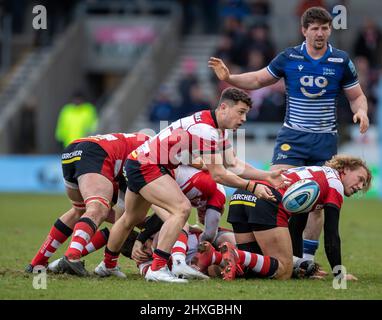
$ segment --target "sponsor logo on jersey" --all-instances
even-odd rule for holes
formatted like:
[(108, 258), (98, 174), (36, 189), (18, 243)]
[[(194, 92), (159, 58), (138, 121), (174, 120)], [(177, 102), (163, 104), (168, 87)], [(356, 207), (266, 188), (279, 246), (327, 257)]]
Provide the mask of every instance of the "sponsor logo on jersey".
[(302, 59), (303, 61), (304, 57), (304, 56), (294, 54), (290, 54), (289, 57), (298, 59)]
[(337, 58), (331, 57), (327, 59), (328, 62), (341, 63), (345, 60), (342, 58)]
[(194, 118), (195, 116), (195, 121), (198, 122), (200, 122), (202, 120), (201, 117), (201, 112), (197, 112), (196, 114), (195, 112)]
[(304, 66), (302, 65), (298, 65), (298, 70), (301, 71), (302, 70)]
[(81, 150), (77, 150), (69, 153), (63, 153), (62, 156), (62, 160), (69, 159), (75, 157), (81, 157), (83, 151)]
[(280, 153), (278, 153), (276, 159), (277, 160), (287, 159), (289, 157), (287, 155)]
[[(326, 93), (326, 89), (323, 89), (328, 85), (328, 81), (325, 77), (321, 76), (316, 77), (312, 76), (308, 76), (306, 75), (300, 78), (300, 83), (302, 86), (300, 89), (304, 96), (308, 97), (309, 98), (316, 98), (321, 96)], [(312, 93), (308, 92), (306, 88), (312, 88), (315, 86), (322, 89), (320, 92), (316, 93)]]
[(330, 68), (324, 67), (323, 70), (323, 74), (324, 76), (326, 75), (333, 76), (335, 75), (335, 71), (337, 70)]
[(282, 144), (280, 148), (281, 148), (282, 151), (289, 151), (291, 148), (292, 147), (288, 144)]

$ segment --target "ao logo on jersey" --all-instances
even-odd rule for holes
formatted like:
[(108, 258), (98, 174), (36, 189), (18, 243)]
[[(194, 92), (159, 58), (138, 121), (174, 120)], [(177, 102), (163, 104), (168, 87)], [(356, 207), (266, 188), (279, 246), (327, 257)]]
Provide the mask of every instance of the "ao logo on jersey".
[(291, 213), (296, 214), (306, 212), (310, 212), (314, 204), (318, 198), (320, 194), (320, 189), (318, 183), (312, 180), (308, 179), (303, 179), (296, 182), (289, 187), (285, 193), (282, 199), (282, 203), (285, 209)]
[[(316, 77), (312, 76), (304, 76), (300, 78), (300, 83), (303, 87), (299, 88), (304, 95), (305, 96), (309, 98), (314, 98), (319, 97), (326, 93), (326, 89), (323, 89), (328, 85), (328, 81), (325, 77), (321, 76)], [(306, 88), (313, 88), (315, 84), (315, 86), (322, 89), (320, 92), (316, 93), (312, 93), (308, 92)]]

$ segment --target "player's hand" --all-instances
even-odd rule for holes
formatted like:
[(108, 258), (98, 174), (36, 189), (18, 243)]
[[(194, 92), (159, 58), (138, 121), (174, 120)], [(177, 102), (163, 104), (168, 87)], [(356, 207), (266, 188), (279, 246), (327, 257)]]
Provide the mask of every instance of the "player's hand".
[(134, 260), (138, 263), (142, 263), (149, 260), (150, 258), (150, 256), (144, 250), (144, 245), (138, 240), (136, 240), (133, 247), (131, 257)]
[(369, 120), (367, 114), (364, 110), (360, 109), (353, 115), (353, 122), (356, 123), (359, 121), (360, 123), (360, 133), (362, 133), (362, 134), (366, 132), (369, 126)]
[(328, 275), (329, 273), (325, 271), (325, 270), (320, 267), (319, 267), (317, 271), (316, 270), (316, 275), (323, 277), (329, 276)]
[(346, 280), (349, 281), (358, 281), (358, 278), (351, 274), (346, 274), (345, 277)]
[(229, 70), (222, 60), (218, 58), (212, 57), (211, 56), (208, 62), (208, 67), (212, 68), (219, 79), (223, 81), (228, 81), (230, 74)]
[(254, 192), (255, 196), (259, 198), (276, 202), (277, 201), (275, 197), (271, 191), (268, 187), (262, 184), (257, 184), (255, 189)]
[(270, 170), (267, 180), (270, 183), (277, 189), (280, 188), (284, 188), (290, 185), (291, 184), (291, 180), (283, 175), (282, 173), (286, 171), (286, 169), (279, 169), (271, 171)]

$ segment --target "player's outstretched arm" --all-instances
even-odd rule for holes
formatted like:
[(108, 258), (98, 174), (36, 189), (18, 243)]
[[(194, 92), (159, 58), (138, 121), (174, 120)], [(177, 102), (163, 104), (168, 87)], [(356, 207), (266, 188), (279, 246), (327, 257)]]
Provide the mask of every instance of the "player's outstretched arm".
[(221, 59), (215, 57), (211, 57), (208, 62), (208, 66), (213, 69), (216, 75), (221, 81), (225, 81), (230, 84), (239, 88), (249, 90), (253, 90), (258, 89), (275, 83), (279, 80), (275, 78), (264, 68), (258, 71), (251, 72), (234, 75), (230, 74), (230, 72), (228, 68)]
[(220, 184), (235, 188), (239, 188), (245, 190), (247, 190), (255, 194), (257, 197), (273, 201), (277, 201), (276, 200), (270, 189), (266, 185), (257, 184), (255, 181), (251, 180), (244, 179), (224, 167), (223, 162), (221, 155), (217, 153), (217, 154), (203, 154), (203, 160), (214, 181)]
[(232, 148), (224, 150), (224, 165), (228, 170), (245, 179), (250, 179), (263, 180), (268, 182), (276, 188), (281, 188), (286, 186), (290, 184), (290, 180), (282, 175), (283, 169), (276, 170), (272, 171), (266, 171), (255, 168), (249, 164), (237, 158)]

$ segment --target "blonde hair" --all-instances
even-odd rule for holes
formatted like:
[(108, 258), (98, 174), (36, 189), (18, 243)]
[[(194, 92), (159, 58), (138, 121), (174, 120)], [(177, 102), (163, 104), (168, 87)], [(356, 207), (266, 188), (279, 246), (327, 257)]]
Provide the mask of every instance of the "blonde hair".
[(370, 169), (367, 166), (366, 162), (359, 158), (351, 156), (345, 155), (336, 155), (332, 157), (332, 159), (326, 162), (325, 165), (334, 169), (340, 172), (343, 172), (345, 168), (347, 168), (351, 170), (355, 170), (361, 167), (365, 169), (367, 173), (367, 177), (365, 182), (365, 186), (363, 187), (362, 191), (367, 192), (369, 189), (371, 184), (372, 176)]

